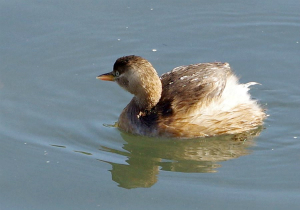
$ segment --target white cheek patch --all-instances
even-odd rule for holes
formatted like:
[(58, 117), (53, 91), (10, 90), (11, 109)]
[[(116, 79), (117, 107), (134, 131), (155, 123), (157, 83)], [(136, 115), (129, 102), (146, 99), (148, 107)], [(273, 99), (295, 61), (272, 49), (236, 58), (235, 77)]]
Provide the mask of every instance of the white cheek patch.
[(127, 91), (131, 93), (132, 94), (137, 94), (140, 90), (139, 91), (141, 84), (141, 80), (140, 82), (139, 76), (137, 72), (130, 69), (128, 69), (128, 70), (120, 75), (116, 80), (119, 85)]

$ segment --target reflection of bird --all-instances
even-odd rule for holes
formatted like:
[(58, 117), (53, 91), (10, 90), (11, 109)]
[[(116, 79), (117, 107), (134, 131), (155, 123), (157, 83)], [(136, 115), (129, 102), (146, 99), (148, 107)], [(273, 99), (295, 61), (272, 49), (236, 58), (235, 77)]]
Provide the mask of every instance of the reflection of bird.
[[(180, 139), (154, 138), (143, 136), (136, 136), (121, 132), (124, 143), (121, 148), (116, 148), (115, 145), (111, 148), (106, 146), (100, 146), (100, 150), (110, 153), (106, 160), (98, 159), (100, 161), (108, 163), (112, 166), (111, 172), (112, 180), (118, 183), (118, 186), (127, 189), (153, 186), (159, 179), (158, 178), (160, 171), (169, 171), (189, 173), (212, 173), (217, 172), (217, 168), (221, 167), (223, 161), (239, 158), (252, 152), (251, 148), (255, 143), (252, 139), (259, 134), (261, 130), (257, 129), (252, 131), (231, 135), (224, 135), (205, 138), (187, 139), (183, 141)], [(110, 159), (111, 156), (119, 158)]]
[(257, 83), (239, 84), (237, 78), (232, 72), (228, 63), (202, 63), (178, 67), (169, 72), (164, 74), (159, 78), (153, 66), (144, 58), (132, 55), (119, 58), (115, 63), (112, 72), (100, 75), (97, 78), (102, 80), (115, 81), (126, 90), (134, 95), (133, 99), (126, 107), (121, 114), (118, 123), (119, 128), (127, 132), (141, 135), (191, 138), (195, 137), (238, 133), (256, 128), (261, 125), (265, 115), (263, 111), (257, 103), (251, 99), (248, 92), (249, 86)]

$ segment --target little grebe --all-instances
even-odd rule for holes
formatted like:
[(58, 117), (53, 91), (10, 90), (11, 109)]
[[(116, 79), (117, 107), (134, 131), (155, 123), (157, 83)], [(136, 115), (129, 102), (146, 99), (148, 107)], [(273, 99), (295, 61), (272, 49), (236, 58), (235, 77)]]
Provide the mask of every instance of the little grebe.
[(228, 63), (222, 63), (218, 62), (210, 63), (202, 63), (176, 67), (170, 72), (164, 74), (159, 78), (156, 71), (153, 67), (150, 62), (143, 58), (138, 56), (131, 55), (122, 57), (116, 60), (112, 72), (100, 75), (97, 79), (109, 81), (115, 81), (122, 87), (135, 96), (125, 108), (120, 115), (118, 122), (118, 126), (121, 130), (135, 134), (151, 136), (161, 136), (185, 138), (191, 138), (203, 136), (210, 136), (224, 134), (234, 134), (254, 129), (261, 125), (265, 116), (263, 109), (259, 106), (255, 100), (252, 100), (248, 91), (250, 86), (258, 83), (252, 82), (245, 84), (239, 84), (237, 78), (233, 73)]

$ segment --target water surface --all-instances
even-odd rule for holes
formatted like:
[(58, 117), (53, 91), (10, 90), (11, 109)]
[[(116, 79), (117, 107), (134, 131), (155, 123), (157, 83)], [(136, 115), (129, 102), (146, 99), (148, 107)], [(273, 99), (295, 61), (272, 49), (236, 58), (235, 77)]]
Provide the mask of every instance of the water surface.
[[(299, 159), (300, 139), (299, 84), (300, 26), (299, 1), (217, 1), (115, 1), (111, 2), (81, 1), (49, 1), (45, 2), (29, 1), (0, 1), (1, 20), (0, 51), (1, 68), (0, 73), (0, 209), (226, 209), (299, 209), (300, 175)], [(96, 80), (97, 75), (110, 71), (116, 58), (133, 53), (147, 58), (161, 75), (177, 66), (201, 62), (223, 61), (229, 63), (242, 82), (256, 81), (262, 84), (253, 87), (250, 94), (265, 107), (268, 116), (262, 129), (247, 136), (225, 136), (187, 140), (160, 139), (134, 136), (121, 132), (112, 126), (117, 120), (119, 114), (132, 97), (115, 84)]]

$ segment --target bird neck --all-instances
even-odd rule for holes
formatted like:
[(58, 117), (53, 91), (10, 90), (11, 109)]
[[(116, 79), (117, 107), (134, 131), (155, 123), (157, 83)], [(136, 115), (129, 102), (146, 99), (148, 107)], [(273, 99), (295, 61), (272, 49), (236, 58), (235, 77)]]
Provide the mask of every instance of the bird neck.
[[(155, 106), (156, 106), (159, 101), (161, 97), (162, 89), (162, 85), (160, 80), (158, 76), (157, 77), (156, 79), (152, 78), (149, 83), (145, 83), (141, 86), (139, 90), (137, 90), (135, 95), (134, 100), (138, 106), (141, 110), (150, 110)], [(150, 80), (145, 80), (148, 81)]]

